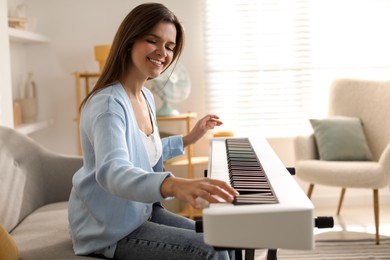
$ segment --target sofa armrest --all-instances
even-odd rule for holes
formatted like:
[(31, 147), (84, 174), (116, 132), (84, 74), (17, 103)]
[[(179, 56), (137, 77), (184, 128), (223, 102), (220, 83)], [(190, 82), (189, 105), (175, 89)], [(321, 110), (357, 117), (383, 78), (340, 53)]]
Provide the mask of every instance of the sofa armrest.
[(42, 163), (43, 175), (45, 183), (45, 195), (46, 203), (52, 203), (56, 202), (67, 201), (69, 197), (72, 186), (72, 179), (77, 170), (81, 168), (83, 164), (82, 157), (80, 156), (69, 156), (55, 153), (51, 152), (47, 152), (42, 155)]
[(319, 159), (318, 149), (317, 148), (313, 133), (312, 135), (304, 136), (298, 136), (294, 138), (294, 143), (295, 161), (302, 160), (308, 160)]

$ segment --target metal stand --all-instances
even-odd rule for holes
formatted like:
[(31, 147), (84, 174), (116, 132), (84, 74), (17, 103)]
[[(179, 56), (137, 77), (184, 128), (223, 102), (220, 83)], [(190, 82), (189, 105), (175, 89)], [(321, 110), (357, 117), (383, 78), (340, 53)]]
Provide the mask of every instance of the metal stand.
[(255, 253), (255, 249), (245, 249), (245, 260), (254, 260)]
[(267, 260), (277, 260), (277, 249), (268, 249)]
[[(242, 260), (242, 250), (245, 250), (245, 260), (254, 260), (255, 256), (255, 249), (235, 249), (235, 259), (238, 260)], [(268, 249), (267, 258), (267, 260), (277, 260), (277, 249)]]

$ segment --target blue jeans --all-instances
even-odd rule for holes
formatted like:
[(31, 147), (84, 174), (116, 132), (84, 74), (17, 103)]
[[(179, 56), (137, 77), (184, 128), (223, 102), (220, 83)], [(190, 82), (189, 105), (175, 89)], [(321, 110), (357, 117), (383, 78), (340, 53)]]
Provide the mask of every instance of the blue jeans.
[(203, 240), (203, 234), (195, 232), (195, 222), (189, 219), (170, 212), (162, 207), (160, 203), (153, 204), (153, 211), (150, 220), (146, 222), (134, 231), (119, 241), (114, 255), (114, 259), (119, 259), (128, 260), (132, 259), (139, 260), (155, 259), (174, 260), (222, 260), (234, 259), (234, 251), (228, 251), (224, 250), (218, 251), (211, 246), (205, 244)]

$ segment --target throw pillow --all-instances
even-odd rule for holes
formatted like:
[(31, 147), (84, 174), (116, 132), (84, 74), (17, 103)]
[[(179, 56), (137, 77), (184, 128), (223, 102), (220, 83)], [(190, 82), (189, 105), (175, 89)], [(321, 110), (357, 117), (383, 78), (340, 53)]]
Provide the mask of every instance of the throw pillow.
[(16, 244), (11, 235), (7, 232), (1, 224), (0, 226), (0, 259), (5, 260), (15, 260), (19, 259), (19, 252)]
[(318, 147), (319, 155), (321, 160), (336, 161), (367, 161), (372, 160), (372, 155), (367, 143), (364, 133), (361, 121), (358, 117), (345, 117), (339, 116), (337, 117), (332, 117), (325, 119), (311, 119), (310, 122), (314, 131), (314, 136)]

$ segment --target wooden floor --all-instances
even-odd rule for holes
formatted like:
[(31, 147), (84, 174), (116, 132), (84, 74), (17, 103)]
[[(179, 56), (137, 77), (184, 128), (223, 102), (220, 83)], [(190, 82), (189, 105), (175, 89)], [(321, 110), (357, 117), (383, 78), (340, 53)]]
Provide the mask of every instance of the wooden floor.
[[(319, 205), (315, 205), (315, 216), (327, 216), (329, 215), (334, 217), (335, 226), (331, 229), (315, 229), (316, 239), (345, 239), (368, 238), (375, 238), (375, 230), (373, 206), (369, 205), (359, 206), (344, 205), (338, 217), (336, 214), (336, 207), (322, 207)], [(380, 208), (379, 217), (380, 229), (379, 231), (381, 236), (385, 236), (390, 237), (390, 204), (385, 203), (381, 203)]]

